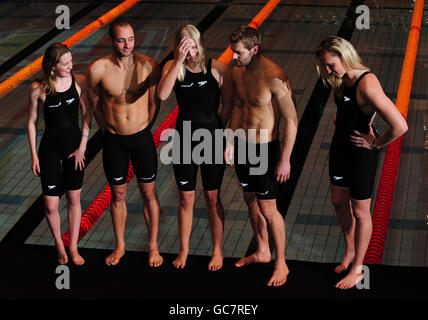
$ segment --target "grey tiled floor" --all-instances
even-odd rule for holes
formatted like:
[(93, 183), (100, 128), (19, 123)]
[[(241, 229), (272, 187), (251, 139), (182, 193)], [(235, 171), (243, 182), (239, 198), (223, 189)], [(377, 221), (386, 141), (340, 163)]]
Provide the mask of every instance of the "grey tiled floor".
[[(408, 117), (409, 130), (404, 139), (398, 180), (383, 259), (383, 264), (428, 266), (428, 232), (426, 216), (428, 209), (426, 197), (428, 172), (424, 146), (428, 104), (426, 88), (427, 78), (427, 22), (425, 18), (422, 28)], [(328, 152), (333, 130), (334, 102), (329, 98), (285, 218), (287, 237), (286, 259), (325, 262), (340, 261), (344, 251), (344, 241), (331, 204), (328, 177)], [(349, 5), (349, 1), (307, 1), (283, 1), (261, 27), (264, 54), (283, 67), (293, 84), (296, 94), (298, 116), (301, 117), (317, 80), (312, 55), (315, 46), (324, 36), (337, 34)], [(28, 81), (0, 100), (0, 131), (0, 241), (40, 194), (39, 180), (30, 173), (30, 157), (27, 144), (25, 112)], [(351, 40), (366, 63), (379, 78), (388, 96), (395, 102), (411, 16), (411, 1), (379, 1), (371, 3), (371, 26), (369, 30), (355, 30)], [(140, 4), (124, 15), (136, 21), (138, 51), (161, 61), (172, 50), (172, 39), (178, 26), (185, 23), (197, 24), (216, 4), (212, 2), (190, 3), (177, 1), (177, 4)], [(233, 169), (227, 167), (222, 186), (221, 197), (225, 211), (224, 256), (241, 257), (247, 250), (253, 234), (247, 215), (247, 209)], [(176, 213), (178, 196), (171, 166), (160, 163), (156, 186), (161, 208), (161, 221), (159, 233), (159, 246), (162, 252), (177, 253), (179, 248)], [(210, 56), (218, 57), (227, 46), (227, 34), (236, 26), (248, 23), (266, 1), (233, 1), (225, 12), (204, 35)], [(143, 251), (147, 249), (147, 233), (142, 215), (141, 200), (136, 183), (133, 179), (127, 190), (128, 215), (126, 238), (128, 250)], [(211, 238), (201, 184), (198, 180), (190, 254), (210, 255)], [(107, 28), (103, 28), (73, 48), (75, 70), (83, 72), (89, 62), (110, 52), (107, 36)], [(113, 249), (114, 235), (108, 209), (78, 245), (84, 247)], [(86, 169), (82, 198), (83, 210), (106, 185), (100, 153)], [(102, 5), (74, 27), (58, 36), (52, 41), (62, 41), (79, 29), (112, 8), (115, 4), (109, 2)], [(52, 244), (52, 236), (44, 220), (34, 231), (27, 243)], [(0, 50), (0, 58), (2, 62), (15, 53), (8, 31), (0, 28), (0, 43), (10, 45)], [(163, 103), (154, 127), (155, 129), (176, 105), (175, 96)], [(60, 200), (60, 205), (63, 231), (67, 229), (65, 198)], [(20, 65), (21, 67), (41, 54), (42, 48)], [(41, 33), (48, 24), (44, 18), (39, 18)], [(11, 5), (0, 4), (0, 13), (9, 10)], [(378, 119), (375, 125), (382, 131), (386, 125)], [(28, 32), (28, 26), (16, 27), (21, 33)], [(2, 80), (20, 68), (16, 67), (4, 76)], [(22, 15), (32, 13), (21, 8)], [(380, 165), (376, 182), (377, 186), (381, 169)], [(94, 122), (92, 133), (98, 128)]]

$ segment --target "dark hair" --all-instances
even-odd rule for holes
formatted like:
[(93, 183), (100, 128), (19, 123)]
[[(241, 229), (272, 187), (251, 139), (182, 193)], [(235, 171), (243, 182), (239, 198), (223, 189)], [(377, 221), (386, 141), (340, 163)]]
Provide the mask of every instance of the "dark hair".
[(230, 43), (236, 43), (240, 41), (242, 42), (246, 49), (250, 50), (252, 48), (256, 45), (259, 46), (259, 52), (261, 48), (261, 36), (257, 29), (247, 26), (241, 26), (237, 28), (230, 34), (229, 39)]
[(132, 25), (128, 20), (121, 18), (114, 20), (109, 26), (109, 34), (112, 40), (115, 36), (115, 27), (118, 26), (129, 26), (133, 29), (134, 29)]

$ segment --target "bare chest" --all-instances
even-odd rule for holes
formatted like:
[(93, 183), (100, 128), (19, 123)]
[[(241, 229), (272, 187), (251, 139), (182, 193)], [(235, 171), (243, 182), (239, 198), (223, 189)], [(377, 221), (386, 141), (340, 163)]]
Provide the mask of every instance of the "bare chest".
[(255, 107), (267, 105), (271, 102), (272, 94), (265, 82), (263, 77), (259, 77), (246, 75), (241, 75), (237, 83), (236, 88), (238, 95), (240, 99), (245, 105)]
[(147, 91), (149, 86), (148, 83), (148, 75), (141, 66), (136, 66), (127, 70), (121, 70), (118, 68), (113, 68), (109, 69), (101, 80), (101, 84), (104, 90), (104, 94), (108, 97), (112, 98), (116, 98), (134, 101), (144, 95)]

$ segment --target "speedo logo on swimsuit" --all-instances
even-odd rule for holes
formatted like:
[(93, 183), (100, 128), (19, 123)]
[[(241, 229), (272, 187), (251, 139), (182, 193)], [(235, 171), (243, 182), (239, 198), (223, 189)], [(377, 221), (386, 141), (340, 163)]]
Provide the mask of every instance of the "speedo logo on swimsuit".
[(248, 183), (240, 183), (242, 187), (248, 186)]
[(337, 181), (338, 180), (340, 180), (344, 178), (341, 176), (333, 176), (333, 179)]
[(141, 177), (140, 180), (148, 180), (154, 178), (155, 174), (151, 175), (153, 176), (147, 178), (145, 177)]
[(76, 98), (73, 98), (66, 100), (67, 105), (71, 104), (75, 99)]
[(119, 181), (123, 179), (123, 177), (117, 177), (119, 178), (114, 178), (115, 181)]
[(348, 97), (344, 96), (344, 101), (346, 102), (352, 100)]
[(58, 107), (62, 104), (61, 103), (60, 101), (59, 104), (55, 105), (51, 105), (47, 107), (52, 108)]
[(255, 192), (260, 195), (264, 195), (268, 194), (269, 191), (268, 190), (262, 193), (260, 192)]
[(182, 84), (181, 87), (192, 87), (193, 86), (193, 82), (190, 84)]
[(180, 184), (183, 185), (187, 184), (189, 182), (187, 181), (179, 181)]
[(199, 87), (200, 87), (206, 84), (208, 82), (206, 81), (198, 81), (198, 83)]
[(48, 189), (50, 190), (56, 187), (56, 185), (48, 185)]

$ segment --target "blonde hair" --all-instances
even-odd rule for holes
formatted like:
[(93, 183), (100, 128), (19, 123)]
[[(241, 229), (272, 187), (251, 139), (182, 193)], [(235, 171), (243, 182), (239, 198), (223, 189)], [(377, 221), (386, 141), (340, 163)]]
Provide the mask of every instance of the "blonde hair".
[(55, 74), (52, 69), (56, 64), (58, 64), (62, 56), (67, 53), (72, 53), (66, 45), (59, 43), (52, 43), (46, 50), (43, 59), (42, 64), (42, 68), (44, 76), (41, 82), (43, 88), (46, 92), (46, 94), (56, 94), (55, 87), (55, 82), (56, 78)]
[[(182, 27), (177, 33), (175, 39), (175, 47), (177, 48), (180, 42), (184, 37), (188, 37), (194, 41), (198, 49), (199, 53), (197, 63), (202, 68), (204, 75), (207, 71), (207, 58), (205, 45), (202, 37), (200, 33), (196, 27), (190, 24), (189, 24)], [(177, 78), (180, 82), (184, 80), (186, 69), (183, 62), (181, 66), (177, 76)]]
[(323, 39), (315, 52), (315, 58), (316, 68), (318, 75), (322, 80), (325, 85), (330, 84), (335, 92), (336, 96), (341, 97), (343, 94), (342, 79), (333, 76), (327, 73), (324, 67), (321, 66), (320, 58), (327, 52), (335, 55), (339, 57), (345, 70), (368, 70), (368, 68), (362, 64), (362, 60), (353, 46), (350, 42), (340, 37), (331, 36)]

